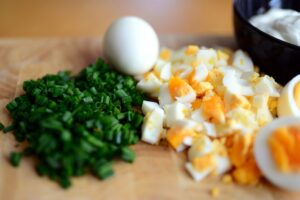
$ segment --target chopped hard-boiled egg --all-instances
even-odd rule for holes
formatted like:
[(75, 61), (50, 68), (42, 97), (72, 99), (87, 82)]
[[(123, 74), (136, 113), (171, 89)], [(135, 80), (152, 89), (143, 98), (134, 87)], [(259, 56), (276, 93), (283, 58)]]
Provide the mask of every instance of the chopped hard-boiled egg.
[(162, 135), (163, 129), (164, 115), (164, 111), (160, 108), (156, 108), (146, 114), (142, 127), (142, 140), (151, 144), (157, 144), (160, 140)]
[(184, 80), (178, 77), (172, 77), (169, 81), (169, 91), (173, 99), (183, 103), (190, 103), (196, 100), (196, 94), (193, 88)]
[(280, 97), (279, 92), (277, 88), (278, 88), (278, 84), (274, 81), (274, 79), (266, 75), (262, 77), (261, 77), (256, 85), (254, 89), (256, 94), (262, 94), (267, 95), (273, 97)]
[(163, 84), (160, 88), (159, 95), (158, 94), (158, 99), (160, 106), (163, 106), (173, 103), (174, 101), (169, 91), (169, 87), (168, 83)]
[(235, 52), (233, 56), (233, 66), (236, 67), (241, 70), (246, 72), (250, 71), (254, 71), (254, 68), (253, 63), (251, 59), (247, 54), (240, 50), (239, 50)]
[(143, 79), (138, 82), (137, 87), (137, 88), (153, 97), (157, 97), (159, 93), (162, 83), (161, 81), (154, 73), (150, 72), (145, 74)]
[[(225, 175), (224, 182), (229, 182), (233, 180), (241, 184), (257, 184), (262, 175), (253, 152), (254, 141), (260, 128), (270, 123), (277, 114), (277, 106), (281, 88), (272, 78), (266, 75), (261, 76), (248, 55), (240, 50), (233, 52), (227, 49), (212, 49), (191, 45), (176, 51), (165, 48), (161, 50), (160, 56), (151, 71), (145, 74), (138, 84), (139, 88), (147, 94), (158, 99), (159, 103), (147, 101), (143, 102), (142, 111), (146, 115), (143, 126), (143, 141), (156, 145), (162, 139), (166, 139), (172, 148), (179, 152), (187, 149), (188, 155), (188, 161), (185, 166), (187, 170), (195, 180), (199, 181), (210, 175)], [(300, 77), (288, 84), (282, 93), (279, 101), (282, 106), (281, 111), (278, 107), (278, 114), (289, 113), (296, 108), (300, 116)], [(291, 98), (295, 105), (292, 109), (284, 110)], [(284, 93), (289, 94), (282, 98)]]
[(166, 123), (167, 127), (171, 127), (176, 125), (176, 123), (178, 120), (182, 120), (188, 117), (190, 113), (190, 107), (182, 103), (178, 102), (174, 102), (174, 103), (166, 105), (164, 108), (165, 108), (166, 118)]
[(179, 127), (174, 127), (170, 128), (167, 132), (167, 140), (173, 148), (177, 151), (181, 151), (185, 149), (186, 145), (184, 142), (186, 138), (193, 138), (197, 136), (197, 134), (194, 130), (177, 126)]
[(144, 115), (145, 115), (154, 110), (155, 109), (159, 109), (160, 107), (158, 103), (149, 101), (143, 101), (142, 106), (142, 111)]

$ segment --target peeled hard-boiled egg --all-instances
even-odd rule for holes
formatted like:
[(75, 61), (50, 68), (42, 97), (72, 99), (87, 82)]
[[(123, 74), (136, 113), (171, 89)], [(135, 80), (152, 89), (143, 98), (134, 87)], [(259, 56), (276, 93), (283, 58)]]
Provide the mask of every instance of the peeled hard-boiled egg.
[(278, 114), (280, 117), (285, 116), (300, 116), (300, 75), (298, 75), (292, 79), (283, 89), (281, 93), (280, 97), (278, 101), (278, 105), (277, 110)]
[(284, 118), (279, 118), (273, 121), (259, 131), (256, 137), (254, 148), (254, 153), (257, 164), (260, 169), (262, 173), (269, 181), (275, 185), (284, 189), (296, 191), (300, 191), (300, 156), (299, 152), (300, 140), (300, 117), (282, 117)]
[(105, 56), (112, 65), (118, 70), (126, 74), (133, 75), (143, 74), (151, 69), (155, 63), (159, 53), (159, 41), (157, 36), (154, 30), (149, 23), (140, 18), (136, 17), (122, 17), (111, 24), (104, 36), (103, 47)]

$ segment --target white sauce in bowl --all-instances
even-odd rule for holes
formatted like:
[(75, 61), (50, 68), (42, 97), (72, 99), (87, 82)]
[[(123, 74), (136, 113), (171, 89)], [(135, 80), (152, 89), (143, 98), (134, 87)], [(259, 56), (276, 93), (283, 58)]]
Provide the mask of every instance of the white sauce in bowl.
[(254, 26), (267, 33), (281, 40), (300, 46), (300, 13), (296, 11), (287, 9), (272, 8), (267, 12), (263, 14), (255, 16), (250, 19), (250, 23)]

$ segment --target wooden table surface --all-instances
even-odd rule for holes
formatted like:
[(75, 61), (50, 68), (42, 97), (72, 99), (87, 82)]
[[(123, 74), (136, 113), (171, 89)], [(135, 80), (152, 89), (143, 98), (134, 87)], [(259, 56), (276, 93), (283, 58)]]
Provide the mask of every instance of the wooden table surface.
[(112, 21), (120, 16), (129, 15), (135, 15), (143, 18), (150, 22), (159, 34), (177, 34), (200, 35), (207, 35), (211, 34), (218, 35), (228, 35), (232, 34), (232, 0), (0, 0), (0, 37), (34, 37), (57, 36), (101, 36)]

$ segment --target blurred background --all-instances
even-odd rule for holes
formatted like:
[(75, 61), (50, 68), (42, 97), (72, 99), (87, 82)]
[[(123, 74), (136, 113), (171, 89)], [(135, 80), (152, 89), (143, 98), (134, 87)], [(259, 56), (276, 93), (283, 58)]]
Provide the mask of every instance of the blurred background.
[(70, 36), (74, 37), (87, 36), (96, 36), (103, 35), (105, 30), (112, 21), (120, 16), (129, 15), (135, 15), (143, 18), (150, 22), (159, 34), (178, 34), (201, 35), (231, 35), (233, 31), (231, 22), (232, 0), (0, 0), (0, 37), (37, 37), (60, 36), (65, 37)]

